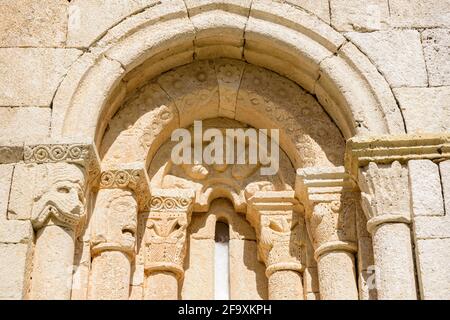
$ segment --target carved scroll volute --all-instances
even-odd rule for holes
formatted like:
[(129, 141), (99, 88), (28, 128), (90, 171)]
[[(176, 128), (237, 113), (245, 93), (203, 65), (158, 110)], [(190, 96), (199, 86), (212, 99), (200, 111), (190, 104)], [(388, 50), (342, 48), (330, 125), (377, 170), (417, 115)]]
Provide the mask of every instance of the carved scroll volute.
[(248, 206), (247, 218), (256, 230), (258, 245), (258, 257), (266, 266), (266, 273), (267, 277), (277, 271), (284, 270), (303, 271), (304, 267), (302, 263), (304, 250), (304, 238), (306, 231), (303, 218), (299, 213), (297, 200), (294, 197), (294, 191), (277, 191), (273, 192), (258, 192), (248, 199)]
[(152, 194), (149, 207), (150, 209), (146, 226), (146, 233), (145, 240), (146, 246), (145, 269), (148, 274), (154, 271), (166, 271), (173, 272), (179, 279), (183, 277), (184, 273), (183, 266), (186, 248), (186, 231), (189, 224), (194, 202), (194, 191), (190, 190), (173, 189), (161, 190), (152, 190)]

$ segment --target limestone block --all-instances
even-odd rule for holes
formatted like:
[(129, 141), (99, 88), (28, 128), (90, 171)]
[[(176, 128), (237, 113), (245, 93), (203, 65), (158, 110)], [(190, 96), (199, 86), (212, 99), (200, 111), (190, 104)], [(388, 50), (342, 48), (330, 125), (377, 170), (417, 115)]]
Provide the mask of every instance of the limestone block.
[(58, 47), (63, 46), (66, 39), (67, 21), (67, 13), (68, 1), (62, 0), (43, 0), (39, 1), (31, 0), (22, 0), (18, 1), (4, 0), (0, 0), (0, 47), (17, 47), (21, 46), (36, 47)]
[(191, 20), (196, 30), (196, 37), (195, 42), (197, 55), (200, 59), (220, 57), (241, 58), (242, 54), (242, 48), (244, 41), (244, 31), (248, 17), (251, 0), (186, 0), (186, 5)]
[(29, 286), (29, 282), (28, 280), (30, 275), (32, 251), (31, 243), (5, 244), (0, 242), (0, 299), (14, 299), (14, 300), (26, 298)]
[(445, 238), (450, 237), (450, 217), (448, 214), (442, 217), (438, 216), (434, 217), (426, 216), (419, 216), (414, 218), (414, 235), (416, 239), (432, 239)]
[(206, 239), (200, 240), (191, 238), (188, 244), (187, 252), (189, 253), (185, 260), (185, 267), (184, 265), (185, 272), (183, 284), (181, 291), (181, 296), (183, 300), (192, 299), (192, 300), (213, 299), (214, 297), (214, 249), (215, 243), (213, 239)]
[(422, 47), (419, 32), (415, 30), (394, 30), (390, 31), (380, 31), (369, 33), (359, 33), (353, 32), (347, 33), (348, 38), (362, 51), (370, 58), (387, 80), (392, 87), (413, 86), (422, 87), (427, 85), (427, 77)]
[(220, 9), (235, 12), (242, 14), (246, 14), (248, 15), (250, 7), (252, 0), (184, 0), (186, 6), (190, 15), (195, 15), (203, 11), (207, 8)]
[(72, 64), (81, 54), (81, 50), (71, 49), (55, 49), (47, 48), (43, 49), (35, 48), (0, 48), (0, 106), (31, 106), (38, 107), (42, 106), (49, 107), (58, 86)]
[(450, 216), (450, 164), (450, 160), (446, 160), (448, 161), (444, 161), (439, 164), (440, 168), (441, 180), (444, 199), (445, 206), (445, 210), (448, 216)]
[(286, 0), (285, 2), (292, 4), (301, 8), (316, 15), (318, 17), (327, 23), (330, 23), (330, 15), (329, 4), (327, 0)]
[(31, 213), (33, 205), (33, 200), (35, 177), (34, 172), (35, 164), (16, 164), (12, 180), (10, 200), (8, 208), (8, 219), (26, 220), (31, 219)]
[(33, 241), (34, 235), (32, 226), (30, 221), (23, 221), (5, 220), (0, 222), (0, 243), (28, 243)]
[(429, 79), (430, 86), (437, 86), (450, 85), (450, 30), (446, 29), (431, 29), (422, 31), (422, 40)]
[(23, 160), (23, 143), (21, 142), (12, 142), (8, 140), (8, 138), (5, 140), (2, 139), (0, 149), (0, 164), (11, 164), (19, 162)]
[(432, 300), (439, 299), (446, 300), (450, 299), (450, 268), (448, 267), (450, 262), (450, 250), (447, 249), (450, 247), (450, 238), (446, 238), (444, 239), (437, 239), (421, 240), (417, 241), (417, 247), (416, 251), (418, 263), (418, 270), (421, 295), (422, 299)]
[(268, 282), (265, 273), (265, 265), (257, 260), (257, 244), (255, 241), (245, 240), (235, 240), (231, 239), (229, 244), (230, 270), (230, 299), (245, 300), (264, 300), (268, 299)]
[(409, 0), (389, 0), (391, 20), (391, 25), (395, 27), (423, 28), (428, 27), (450, 27), (450, 0), (417, 0), (413, 1)]
[(409, 179), (411, 194), (411, 198), (413, 214), (415, 216), (444, 216), (444, 207), (442, 195), (439, 166), (430, 160), (412, 160), (408, 162), (409, 174)]
[[(2, 164), (0, 167), (0, 220), (6, 220), (7, 215), (7, 211), (9, 198), (11, 186), (13, 170), (14, 166), (11, 164)], [(2, 152), (1, 150), (0, 148), (0, 152)]]
[(68, 46), (79, 47), (87, 47), (100, 37), (111, 27), (119, 23), (126, 17), (158, 4), (161, 1), (153, 0), (108, 0), (104, 1), (94, 0), (75, 0), (70, 2), (68, 11), (69, 19), (67, 41)]
[(0, 127), (0, 136), (4, 137), (15, 142), (29, 140), (32, 138), (37, 139), (43, 138), (49, 135), (50, 126), (51, 108), (20, 107), (14, 108), (0, 108), (0, 120), (2, 125)]
[(237, 97), (242, 76), (245, 65), (243, 62), (238, 62), (234, 60), (225, 59), (216, 60), (215, 66), (219, 87), (219, 99), (220, 103), (219, 110), (219, 115), (235, 119), (235, 113)]
[(388, 27), (389, 13), (389, 9), (388, 0), (370, 0), (366, 1), (354, 0), (330, 0), (331, 20), (331, 25), (339, 31), (358, 31), (363, 32), (386, 29)]
[(130, 288), (130, 295), (129, 300), (142, 300), (143, 298), (143, 286), (137, 286), (131, 285)]
[(450, 127), (450, 86), (446, 87), (426, 88), (398, 88), (394, 89), (394, 93), (398, 101), (406, 122), (407, 131), (410, 133), (430, 133), (448, 131)]

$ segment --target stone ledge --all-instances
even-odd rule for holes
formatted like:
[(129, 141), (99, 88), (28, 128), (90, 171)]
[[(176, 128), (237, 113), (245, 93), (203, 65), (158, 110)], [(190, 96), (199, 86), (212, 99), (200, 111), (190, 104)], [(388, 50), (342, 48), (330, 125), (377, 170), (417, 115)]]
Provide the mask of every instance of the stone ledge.
[(367, 165), (371, 162), (386, 164), (398, 161), (401, 163), (405, 163), (410, 160), (421, 159), (427, 159), (439, 162), (450, 157), (450, 134), (435, 134), (387, 135), (378, 136), (358, 137), (352, 138), (347, 141), (345, 162), (347, 171), (355, 177), (359, 168)]

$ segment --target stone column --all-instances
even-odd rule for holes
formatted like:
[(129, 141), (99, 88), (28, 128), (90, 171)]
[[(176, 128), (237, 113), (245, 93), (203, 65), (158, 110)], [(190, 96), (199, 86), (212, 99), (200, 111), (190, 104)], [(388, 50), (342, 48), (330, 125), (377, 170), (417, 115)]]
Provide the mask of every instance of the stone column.
[(98, 193), (92, 221), (91, 248), (92, 262), (88, 295), (89, 299), (102, 300), (127, 300), (129, 296), (131, 272), (131, 263), (135, 255), (135, 243), (137, 224), (138, 205), (133, 191), (126, 189), (101, 189)]
[(157, 190), (152, 190), (152, 194), (150, 202), (150, 210), (147, 221), (145, 237), (145, 270), (146, 278), (144, 288), (144, 299), (149, 300), (178, 300), (179, 282), (183, 280), (184, 270), (183, 266), (186, 252), (186, 229), (190, 220), (193, 206), (194, 192), (190, 190), (182, 189), (161, 189)]
[(78, 227), (84, 216), (84, 201), (85, 179), (84, 170), (79, 165), (64, 163), (49, 163), (37, 166), (36, 170), (40, 171), (41, 175), (40, 189), (36, 191), (31, 216), (31, 220), (36, 233), (36, 241), (34, 253), (30, 299), (70, 299), (71, 295), (72, 277), (74, 255), (75, 235)]
[(317, 262), (320, 292), (321, 300), (358, 300), (358, 294), (356, 276), (355, 255), (357, 251), (355, 221), (356, 201), (352, 192), (352, 186), (343, 168), (339, 168), (312, 168), (299, 170), (296, 188), (306, 205), (306, 219), (314, 250), (314, 256)]
[(247, 218), (256, 230), (258, 245), (258, 258), (266, 264), (266, 275), (268, 279), (269, 300), (303, 300), (304, 296), (303, 293), (302, 274), (304, 270), (304, 266), (301, 261), (304, 260), (304, 242), (302, 238), (305, 234), (305, 228), (303, 219), (298, 212), (298, 202), (294, 196), (294, 191), (259, 191), (248, 198), (248, 205)]
[(362, 204), (368, 220), (367, 227), (372, 236), (378, 298), (383, 300), (388, 299), (417, 299), (416, 286), (410, 226), (411, 222), (410, 205), (410, 196), (408, 178), (408, 168), (395, 160), (392, 164), (379, 164), (372, 162), (360, 169), (359, 178), (362, 191)]

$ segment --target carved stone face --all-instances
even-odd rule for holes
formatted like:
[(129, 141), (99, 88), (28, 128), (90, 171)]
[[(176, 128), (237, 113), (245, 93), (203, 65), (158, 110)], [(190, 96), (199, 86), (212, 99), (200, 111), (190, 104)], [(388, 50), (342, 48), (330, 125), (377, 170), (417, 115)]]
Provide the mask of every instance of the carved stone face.
[(131, 191), (118, 189), (102, 189), (98, 194), (93, 217), (92, 231), (93, 231), (91, 240), (94, 247), (99, 250), (106, 249), (111, 249), (127, 251), (133, 251), (135, 246), (137, 225), (137, 213), (138, 209), (136, 200)]
[(116, 242), (125, 248), (133, 249), (135, 244), (135, 240), (137, 225), (137, 203), (133, 196), (125, 193), (124, 195), (113, 200), (110, 204), (108, 214), (108, 222), (109, 230), (108, 238)]
[(35, 201), (32, 212), (32, 221), (35, 228), (40, 228), (47, 220), (51, 216), (54, 218), (56, 223), (65, 226), (77, 226), (84, 214), (84, 190), (85, 179), (83, 169), (76, 165), (64, 163), (49, 164), (41, 165), (37, 168), (41, 172), (39, 184), (40, 188), (36, 190)]

